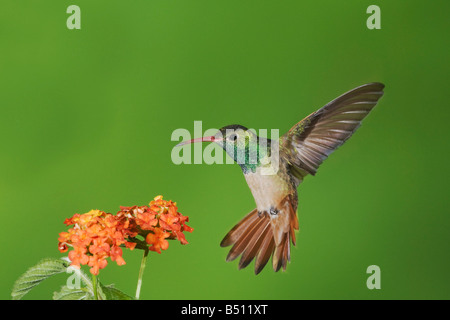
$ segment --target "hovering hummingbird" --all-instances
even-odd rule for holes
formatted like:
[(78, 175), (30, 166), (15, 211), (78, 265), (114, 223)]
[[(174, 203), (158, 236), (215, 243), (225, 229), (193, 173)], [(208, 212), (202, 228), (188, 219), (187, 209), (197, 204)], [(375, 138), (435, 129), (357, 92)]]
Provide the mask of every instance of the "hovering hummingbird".
[[(232, 246), (226, 260), (231, 261), (240, 256), (239, 269), (244, 268), (255, 258), (255, 273), (258, 274), (264, 268), (271, 256), (274, 271), (279, 271), (282, 266), (284, 271), (290, 258), (290, 243), (296, 245), (295, 230), (299, 229), (297, 214), (298, 199), (297, 188), (307, 174), (315, 175), (319, 166), (331, 153), (345, 142), (356, 130), (363, 120), (374, 107), (383, 94), (384, 85), (380, 83), (370, 83), (358, 87), (338, 97), (296, 124), (275, 142), (278, 147), (278, 169), (275, 174), (263, 174), (263, 170), (272, 164), (266, 160), (271, 156), (271, 146), (274, 141), (260, 137), (242, 125), (231, 125), (223, 127), (213, 136), (198, 138), (182, 142), (176, 146), (197, 142), (216, 142), (240, 165), (257, 206), (231, 229), (221, 242), (222, 247)], [(239, 155), (244, 155), (243, 159), (238, 159)]]

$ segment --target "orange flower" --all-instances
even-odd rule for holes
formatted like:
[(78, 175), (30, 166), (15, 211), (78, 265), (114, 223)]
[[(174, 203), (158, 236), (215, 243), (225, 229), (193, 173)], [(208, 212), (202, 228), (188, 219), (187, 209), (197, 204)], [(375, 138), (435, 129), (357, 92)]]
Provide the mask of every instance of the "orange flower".
[(181, 219), (175, 215), (168, 213), (166, 214), (162, 214), (160, 217), (160, 223), (161, 227), (167, 230), (179, 230), (181, 229), (181, 225), (177, 222)]
[(66, 252), (68, 249), (68, 248), (67, 244), (59, 242), (58, 247), (59, 251), (62, 253)]
[(125, 264), (125, 261), (122, 256), (122, 250), (121, 248), (117, 246), (113, 246), (111, 249), (111, 259), (112, 261), (116, 261), (116, 263), (120, 266)]
[(97, 275), (99, 274), (99, 270), (102, 269), (106, 267), (108, 262), (107, 263), (106, 256), (104, 255), (92, 255), (94, 256), (90, 256), (89, 259), (88, 265), (91, 267), (90, 271), (93, 275)]
[(170, 238), (175, 238), (179, 240), (181, 244), (188, 244), (187, 240), (182, 232), (185, 231), (192, 232), (193, 228), (189, 227), (184, 223), (188, 221), (188, 217), (183, 215), (179, 212), (175, 202), (163, 200), (163, 196), (157, 196), (151, 201), (149, 205), (151, 209), (159, 213), (159, 226), (169, 233), (171, 231)]
[(144, 230), (152, 230), (150, 229), (158, 224), (158, 220), (156, 217), (156, 213), (152, 211), (148, 209), (148, 207), (144, 206), (136, 209), (135, 212), (136, 224), (142, 228)]
[(137, 235), (127, 220), (120, 216), (115, 216), (99, 210), (92, 210), (84, 214), (75, 214), (72, 218), (64, 220), (66, 225), (74, 225), (74, 227), (69, 229), (68, 232), (61, 232), (58, 239), (60, 252), (66, 252), (69, 246), (73, 247), (73, 251), (69, 252), (69, 258), (73, 266), (88, 265), (91, 267), (90, 272), (96, 274), (108, 264), (106, 258), (110, 257), (120, 265), (126, 264), (122, 257), (122, 250), (118, 247), (124, 243), (128, 248), (133, 249), (136, 244), (128, 241), (128, 237)]
[[(68, 254), (72, 266), (89, 265), (91, 273), (97, 275), (99, 271), (107, 266), (108, 256), (120, 266), (126, 264), (121, 246), (132, 250), (139, 244), (138, 248), (154, 251), (159, 253), (163, 250), (167, 250), (169, 246), (167, 239), (178, 239), (182, 245), (188, 243), (183, 232), (193, 232), (192, 228), (186, 225), (189, 219), (179, 212), (175, 202), (164, 200), (162, 196), (157, 196), (146, 206), (120, 207), (120, 211), (115, 215), (98, 210), (92, 210), (83, 214), (76, 214), (64, 221), (66, 226), (73, 226), (66, 232), (59, 233), (58, 242), (58, 248), (60, 252), (67, 252), (70, 246), (72, 250)], [(138, 236), (144, 238), (145, 242), (137, 238)]]
[(75, 246), (73, 251), (70, 251), (68, 257), (69, 255), (69, 259), (72, 261), (71, 265), (74, 266), (79, 267), (81, 263), (82, 264), (84, 265), (87, 264), (89, 262), (89, 258), (86, 253), (87, 251), (87, 249), (83, 247)]
[(161, 250), (167, 250), (167, 249), (169, 245), (168, 241), (164, 239), (170, 236), (170, 233), (164, 231), (160, 228), (155, 228), (153, 233), (149, 233), (146, 237), (146, 242), (150, 245), (149, 250), (159, 252), (157, 253), (161, 254)]

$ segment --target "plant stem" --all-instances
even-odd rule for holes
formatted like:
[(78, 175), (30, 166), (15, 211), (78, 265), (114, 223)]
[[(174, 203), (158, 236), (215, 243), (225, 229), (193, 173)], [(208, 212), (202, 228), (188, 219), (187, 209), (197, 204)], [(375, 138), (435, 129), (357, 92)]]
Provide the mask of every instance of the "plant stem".
[(141, 264), (139, 272), (138, 281), (136, 291), (136, 299), (139, 300), (140, 292), (142, 283), (142, 279), (146, 263), (147, 256), (148, 256), (149, 251), (146, 247), (146, 249), (144, 249), (144, 253), (141, 262)]
[(94, 300), (98, 300), (97, 283), (97, 277), (96, 275), (92, 275), (93, 292), (94, 296)]

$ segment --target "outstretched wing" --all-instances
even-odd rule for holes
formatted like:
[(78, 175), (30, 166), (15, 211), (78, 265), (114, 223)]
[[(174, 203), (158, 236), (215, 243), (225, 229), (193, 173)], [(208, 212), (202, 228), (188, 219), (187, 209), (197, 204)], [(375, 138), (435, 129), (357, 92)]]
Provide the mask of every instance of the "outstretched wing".
[(356, 130), (360, 126), (361, 122), (374, 107), (383, 94), (384, 85), (380, 83), (369, 83), (356, 88), (342, 95), (307, 117), (292, 127), (285, 135), (280, 138), (280, 157), (288, 161), (292, 172), (300, 181), (308, 174), (314, 175), (321, 164), (332, 152), (346, 141)]

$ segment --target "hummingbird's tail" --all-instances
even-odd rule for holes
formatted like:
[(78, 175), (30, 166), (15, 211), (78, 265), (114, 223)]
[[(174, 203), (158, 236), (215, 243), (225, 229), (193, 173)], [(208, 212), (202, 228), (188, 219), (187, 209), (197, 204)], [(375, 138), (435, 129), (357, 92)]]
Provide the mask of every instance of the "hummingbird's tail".
[(223, 247), (233, 245), (228, 254), (226, 261), (232, 261), (242, 254), (239, 264), (239, 269), (245, 268), (255, 257), (255, 274), (259, 274), (273, 254), (273, 267), (276, 272), (282, 267), (285, 271), (287, 263), (290, 259), (290, 240), (292, 239), (295, 246), (295, 237), (293, 228), (283, 235), (280, 242), (277, 245), (276, 243), (269, 213), (258, 214), (258, 210), (254, 209), (229, 231), (220, 244)]

